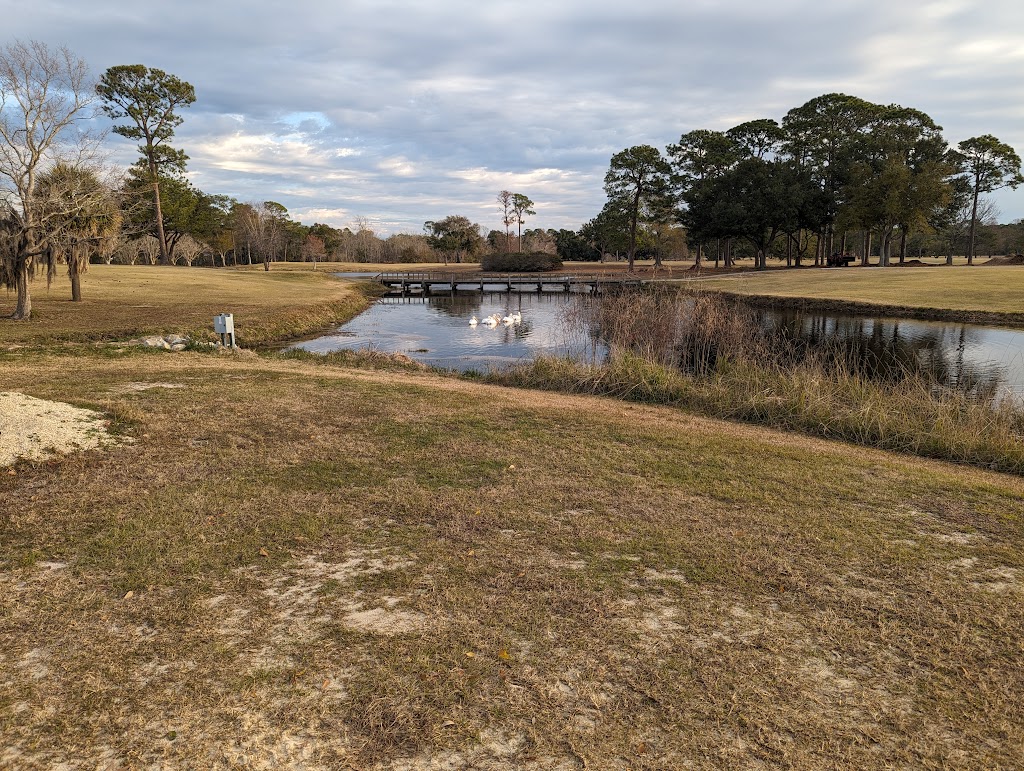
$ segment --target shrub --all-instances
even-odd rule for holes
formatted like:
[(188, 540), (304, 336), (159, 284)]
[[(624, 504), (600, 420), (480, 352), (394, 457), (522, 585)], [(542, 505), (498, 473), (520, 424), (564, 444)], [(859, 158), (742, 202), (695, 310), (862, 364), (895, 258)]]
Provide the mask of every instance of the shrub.
[(505, 272), (542, 272), (562, 269), (562, 261), (555, 255), (538, 252), (524, 254), (520, 253), (496, 253), (485, 255), (481, 261), (481, 267), (483, 271)]

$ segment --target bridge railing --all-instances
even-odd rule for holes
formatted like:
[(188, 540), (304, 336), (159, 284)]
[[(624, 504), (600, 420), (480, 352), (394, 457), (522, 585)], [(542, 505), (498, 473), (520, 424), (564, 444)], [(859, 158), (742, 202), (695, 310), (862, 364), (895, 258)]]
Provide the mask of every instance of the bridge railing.
[(375, 275), (375, 280), (381, 283), (418, 283), (422, 282), (471, 284), (476, 283), (549, 283), (553, 284), (576, 283), (632, 283), (644, 280), (637, 277), (611, 274), (558, 274), (524, 273), (416, 272), (388, 272)]

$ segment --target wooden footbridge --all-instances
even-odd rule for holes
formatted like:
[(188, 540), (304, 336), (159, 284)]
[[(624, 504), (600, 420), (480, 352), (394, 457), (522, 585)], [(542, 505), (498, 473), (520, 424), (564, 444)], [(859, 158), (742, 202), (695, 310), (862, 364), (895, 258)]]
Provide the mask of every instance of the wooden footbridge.
[(394, 291), (399, 291), (403, 294), (414, 292), (429, 294), (436, 292), (454, 292), (458, 290), (481, 291), (508, 291), (529, 289), (536, 292), (555, 291), (571, 292), (575, 289), (597, 294), (610, 289), (645, 286), (651, 279), (643, 279), (633, 276), (617, 276), (608, 274), (574, 275), (570, 274), (441, 272), (397, 272), (379, 274), (373, 279)]

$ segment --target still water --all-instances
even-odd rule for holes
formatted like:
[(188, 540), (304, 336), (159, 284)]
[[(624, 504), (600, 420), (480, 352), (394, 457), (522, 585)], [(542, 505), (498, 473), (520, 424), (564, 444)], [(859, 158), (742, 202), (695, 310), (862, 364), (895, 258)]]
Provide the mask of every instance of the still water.
[[(575, 329), (565, 320), (570, 299), (565, 293), (495, 292), (463, 292), (425, 297), (417, 295), (383, 297), (369, 309), (331, 334), (292, 346), (313, 352), (324, 353), (345, 349), (371, 348), (383, 352), (401, 352), (427, 365), (463, 371), (474, 370), (482, 371), (528, 361), (540, 355), (600, 358), (606, 354), (606, 348), (592, 340), (585, 330)], [(516, 311), (522, 316), (519, 323), (469, 326), (470, 317), (481, 319), (492, 314), (504, 317)]]
[[(506, 367), (541, 355), (568, 356), (600, 362), (608, 349), (577, 323), (568, 322), (569, 311), (579, 294), (494, 291), (382, 298), (364, 313), (331, 334), (293, 346), (321, 354), (342, 349), (370, 348), (385, 352), (401, 352), (427, 365), (464, 371)], [(842, 345), (868, 374), (886, 375), (895, 369), (925, 369), (940, 383), (978, 393), (997, 392), (1024, 404), (1024, 330), (940, 322), (757, 310), (753, 313), (759, 326), (779, 332), (808, 346)], [(468, 325), (471, 316), (480, 319), (494, 313), (504, 316), (519, 310), (522, 323), (492, 327)]]

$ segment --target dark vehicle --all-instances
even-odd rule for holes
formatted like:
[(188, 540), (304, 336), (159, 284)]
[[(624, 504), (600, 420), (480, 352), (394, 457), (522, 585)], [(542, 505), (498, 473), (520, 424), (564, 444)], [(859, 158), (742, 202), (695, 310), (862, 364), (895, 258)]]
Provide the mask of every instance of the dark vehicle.
[(855, 255), (835, 253), (827, 257), (827, 265), (831, 267), (845, 267), (850, 265), (856, 259)]

